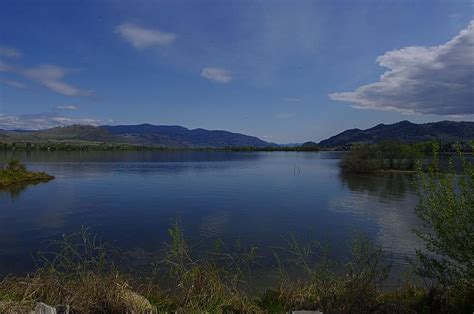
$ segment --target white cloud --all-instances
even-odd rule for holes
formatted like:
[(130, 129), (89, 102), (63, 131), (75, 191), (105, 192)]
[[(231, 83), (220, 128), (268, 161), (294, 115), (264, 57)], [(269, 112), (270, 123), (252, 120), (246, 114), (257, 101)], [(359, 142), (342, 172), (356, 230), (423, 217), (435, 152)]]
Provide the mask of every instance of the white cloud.
[(62, 81), (68, 70), (54, 65), (44, 64), (32, 68), (21, 70), (20, 73), (29, 78), (36, 81), (44, 86), (57, 93), (68, 96), (92, 96), (93, 92), (89, 90), (83, 90), (68, 84)]
[(41, 81), (41, 82), (44, 86), (57, 93), (68, 96), (92, 96), (93, 92), (89, 90), (82, 90), (63, 82), (59, 81), (52, 81), (44, 80), (46, 81)]
[(66, 70), (54, 65), (43, 64), (32, 68), (22, 70), (21, 72), (26, 76), (32, 79), (38, 80), (39, 81), (43, 80), (48, 81), (60, 80), (65, 76)]
[(134, 47), (138, 49), (143, 49), (148, 48), (154, 46), (167, 46), (173, 43), (176, 38), (176, 34), (164, 32), (158, 29), (145, 28), (132, 23), (124, 23), (119, 25), (115, 28), (115, 32), (119, 34), (123, 39), (129, 43)]
[(11, 130), (37, 130), (50, 128), (59, 126), (63, 126), (79, 124), (86, 125), (98, 126), (111, 123), (113, 121), (107, 120), (102, 120), (86, 118), (74, 118), (61, 116), (53, 112), (47, 112), (47, 113), (16, 115), (8, 115), (0, 114), (0, 129)]
[(19, 89), (27, 89), (27, 85), (21, 82), (13, 80), (4, 79), (0, 79), (0, 83), (5, 85), (11, 87)]
[(94, 96), (94, 91), (82, 89), (71, 85), (63, 81), (64, 78), (69, 71), (70, 70), (54, 65), (44, 64), (29, 68), (17, 67), (0, 62), (0, 71), (5, 72), (9, 72), (17, 74), (36, 82), (40, 84), (54, 92), (68, 96)]
[(18, 51), (15, 49), (7, 47), (1, 46), (0, 47), (0, 57), (3, 57), (15, 59), (21, 58), (22, 54)]
[(397, 111), (405, 113), (412, 113), (446, 115), (465, 115), (474, 114), (474, 21), (470, 21), (469, 26), (448, 42), (439, 46), (429, 47), (408, 47), (388, 52), (377, 58), (377, 62), (380, 66), (390, 69), (380, 76), (380, 81), (362, 86), (351, 92), (333, 93), (329, 95), (331, 99), (341, 101), (353, 103), (354, 108)]
[(60, 105), (55, 107), (55, 110), (60, 111), (75, 111), (79, 108), (75, 105)]
[(232, 77), (230, 73), (226, 70), (221, 68), (211, 67), (206, 67), (202, 69), (201, 74), (200, 72), (201, 77), (208, 79), (214, 82), (225, 84), (225, 83), (229, 83), (232, 79)]

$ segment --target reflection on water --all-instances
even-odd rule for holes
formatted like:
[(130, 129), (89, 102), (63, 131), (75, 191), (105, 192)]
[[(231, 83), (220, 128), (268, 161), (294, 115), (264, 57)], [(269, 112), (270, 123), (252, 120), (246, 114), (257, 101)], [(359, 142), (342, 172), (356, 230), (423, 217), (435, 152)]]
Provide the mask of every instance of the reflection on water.
[(6, 187), (2, 188), (0, 188), (0, 195), (5, 194), (9, 195), (12, 201), (15, 201), (20, 196), (21, 192), (25, 190), (29, 185), (33, 185), (40, 184), (37, 182), (33, 182), (35, 183), (21, 183)]
[(32, 163), (45, 162), (49, 163), (54, 162), (66, 163), (71, 162), (75, 163), (88, 162), (184, 162), (216, 162), (223, 161), (252, 160), (262, 156), (257, 153), (252, 153), (238, 154), (226, 152), (206, 151), (126, 151), (122, 152), (106, 151), (80, 151), (76, 152), (58, 151), (49, 152), (37, 151), (18, 151), (14, 152), (8, 151), (0, 151), (0, 163), (8, 161), (13, 157), (20, 160), (26, 160)]
[(352, 191), (357, 192), (367, 192), (371, 195), (379, 197), (380, 201), (389, 200), (400, 200), (408, 193), (415, 191), (414, 175), (410, 174), (395, 173), (391, 173), (376, 175), (362, 175), (340, 173), (340, 177), (341, 183)]
[[(374, 220), (379, 229), (378, 238), (383, 247), (387, 250), (405, 255), (412, 255), (415, 247), (419, 247), (421, 243), (417, 237), (413, 234), (412, 229), (418, 225), (419, 221), (413, 210), (417, 203), (416, 186), (414, 180), (414, 175), (403, 174), (400, 173), (396, 174), (370, 175), (364, 175), (340, 174), (341, 183), (344, 187), (348, 187), (351, 192), (340, 198), (334, 200), (332, 204), (334, 210), (353, 214), (369, 219)], [(404, 256), (398, 256), (400, 261), (405, 260)]]
[(219, 237), (223, 232), (225, 227), (229, 222), (230, 215), (229, 212), (221, 212), (219, 211), (215, 213), (207, 215), (202, 217), (199, 226), (199, 232), (201, 236), (208, 237)]
[[(398, 254), (409, 253), (417, 243), (409, 230), (418, 223), (413, 214), (413, 208), (416, 203), (416, 195), (409, 176), (343, 176), (339, 174), (338, 163), (341, 154), (336, 152), (306, 153), (302, 152), (242, 153), (208, 152), (21, 152), (15, 155), (27, 163), (28, 167), (55, 175), (56, 179), (48, 183), (0, 193), (0, 273), (29, 270), (32, 266), (30, 254), (45, 246), (45, 242), (64, 233), (76, 231), (83, 225), (91, 226), (107, 240), (112, 241), (124, 250), (143, 252), (143, 256), (153, 255), (162, 248), (162, 242), (167, 239), (167, 229), (176, 219), (180, 220), (187, 235), (193, 240), (214, 243), (217, 237), (229, 242), (239, 239), (244, 243), (265, 246), (281, 245), (283, 236), (293, 233), (307, 239), (315, 239), (328, 243), (337, 257), (346, 254), (348, 236), (355, 230), (364, 232), (380, 242), (386, 248)], [(3, 152), (0, 159), (7, 160), (12, 156)]]

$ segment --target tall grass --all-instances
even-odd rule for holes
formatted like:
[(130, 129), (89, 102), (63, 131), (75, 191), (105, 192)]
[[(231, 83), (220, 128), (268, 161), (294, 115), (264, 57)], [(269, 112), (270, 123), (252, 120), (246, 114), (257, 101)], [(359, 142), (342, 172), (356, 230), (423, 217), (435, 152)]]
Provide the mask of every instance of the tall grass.
[(329, 249), (318, 242), (304, 243), (299, 242), (293, 237), (287, 240), (287, 245), (283, 249), (283, 254), (286, 258), (277, 257), (278, 262), (277, 273), (279, 284), (275, 290), (267, 291), (260, 301), (261, 305), (271, 305), (276, 311), (283, 311), (295, 309), (319, 310), (333, 312), (355, 313), (370, 312), (378, 306), (378, 297), (381, 292), (381, 288), (387, 277), (391, 266), (385, 262), (381, 248), (373, 244), (366, 236), (356, 234), (349, 244), (350, 256), (344, 260), (330, 260), (329, 255)]
[(135, 277), (118, 266), (120, 252), (108, 244), (101, 241), (86, 228), (77, 233), (63, 236), (60, 240), (53, 242), (47, 251), (39, 254), (37, 272), (21, 277), (8, 276), (0, 282), (0, 312), (26, 312), (34, 308), (35, 302), (43, 302), (52, 306), (67, 305), (76, 313), (116, 313), (120, 312), (139, 313), (171, 312), (186, 313), (191, 312), (228, 313), (247, 312), (276, 313), (299, 309), (318, 310), (329, 313), (377, 313), (448, 312), (458, 308), (455, 299), (446, 300), (444, 290), (440, 287), (427, 287), (415, 284), (412, 279), (395, 289), (387, 290), (386, 281), (391, 267), (385, 254), (380, 247), (362, 235), (355, 235), (349, 244), (350, 255), (341, 261), (329, 258), (329, 249), (318, 242), (305, 243), (289, 236), (284, 246), (274, 251), (275, 267), (269, 270), (275, 279), (275, 283), (257, 291), (253, 287), (252, 269), (258, 266), (258, 250), (254, 247), (245, 249), (240, 246), (230, 248), (218, 241), (214, 249), (205, 251), (195, 248), (187, 242), (180, 226), (176, 224), (169, 229), (170, 239), (164, 246), (164, 256), (153, 263), (152, 272), (146, 277)]
[(75, 311), (85, 313), (108, 312), (139, 312), (150, 311), (154, 309), (146, 299), (133, 291), (126, 278), (114, 265), (114, 250), (108, 245), (103, 243), (90, 233), (88, 229), (84, 228), (79, 232), (69, 235), (63, 235), (62, 239), (51, 243), (51, 251), (41, 252), (38, 259), (39, 267), (37, 271), (24, 277), (6, 277), (0, 283), (0, 312), (26, 312), (34, 307), (35, 302), (43, 302), (54, 306), (61, 305), (70, 305)]
[[(185, 239), (183, 231), (178, 223), (169, 228), (170, 242), (166, 243), (164, 257), (155, 263), (154, 273), (158, 275), (151, 284), (146, 294), (158, 308), (176, 311), (203, 311), (210, 312), (255, 311), (256, 307), (250, 300), (245, 292), (247, 285), (246, 278), (249, 278), (250, 266), (256, 257), (256, 248), (252, 247), (248, 250), (241, 249), (231, 250), (223, 243), (218, 241), (214, 249), (209, 251), (193, 250)], [(163, 292), (167, 301), (163, 304), (162, 300)]]

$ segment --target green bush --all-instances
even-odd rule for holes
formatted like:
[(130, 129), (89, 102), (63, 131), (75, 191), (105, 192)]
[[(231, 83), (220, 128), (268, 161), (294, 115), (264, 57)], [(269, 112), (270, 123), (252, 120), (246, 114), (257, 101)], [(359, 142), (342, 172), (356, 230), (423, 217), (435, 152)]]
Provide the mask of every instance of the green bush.
[(376, 145), (361, 144), (363, 145), (354, 145), (351, 150), (342, 157), (340, 165), (342, 171), (348, 173), (368, 173), (386, 170), (400, 170), (404, 171), (409, 170), (415, 170), (416, 166), (416, 162), (422, 155), (416, 145), (405, 144), (394, 142), (386, 141)]
[(341, 160), (340, 165), (342, 171), (349, 173), (368, 173), (377, 171), (383, 169), (383, 164), (382, 153), (380, 149), (375, 145), (359, 145), (353, 147), (349, 152), (345, 154)]
[(415, 170), (416, 166), (416, 162), (421, 156), (421, 152), (416, 145), (404, 144), (391, 141), (385, 141), (379, 144), (379, 148), (382, 152), (383, 166), (385, 169), (398, 170)]
[(27, 170), (26, 166), (16, 159), (12, 159), (7, 165), (8, 166), (4, 169), (7, 171), (12, 172), (18, 172), (22, 173), (27, 172)]
[(445, 298), (447, 303), (454, 303), (469, 308), (472, 313), (474, 309), (474, 197), (474, 166), (459, 154), (462, 166), (461, 172), (456, 172), (451, 160), (447, 171), (439, 171), (439, 160), (436, 147), (433, 160), (427, 173), (419, 171), (419, 178), (420, 191), (419, 196), (419, 203), (416, 209), (416, 213), (423, 223), (423, 227), (416, 230), (416, 234), (421, 238), (424, 244), (424, 249), (415, 251), (417, 258), (414, 262), (418, 275), (430, 279), (441, 287), (446, 293)]

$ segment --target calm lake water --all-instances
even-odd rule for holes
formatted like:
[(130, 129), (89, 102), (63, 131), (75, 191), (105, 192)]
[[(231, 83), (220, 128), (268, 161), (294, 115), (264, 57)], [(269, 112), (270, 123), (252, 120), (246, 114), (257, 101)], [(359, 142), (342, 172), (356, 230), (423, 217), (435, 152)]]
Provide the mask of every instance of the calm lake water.
[[(307, 240), (318, 240), (330, 245), (335, 256), (343, 256), (347, 251), (347, 241), (352, 233), (360, 231), (369, 235), (392, 253), (397, 262), (403, 263), (405, 255), (410, 254), (419, 243), (410, 230), (418, 224), (413, 209), (417, 202), (416, 192), (410, 175), (341, 175), (337, 166), (342, 153), (334, 152), (305, 153), (301, 152), (253, 152), (249, 153), (221, 152), (20, 152), (15, 155), (33, 170), (44, 171), (57, 177), (53, 181), (0, 191), (0, 273), (29, 271), (33, 266), (31, 255), (43, 248), (48, 240), (57, 239), (61, 234), (79, 231), (82, 225), (90, 226), (106, 240), (113, 242), (122, 249), (151, 255), (161, 250), (163, 241), (167, 240), (167, 229), (178, 218), (191, 241), (212, 244), (219, 238), (228, 243), (240, 238), (241, 243), (262, 246), (281, 246), (284, 237), (293, 234)], [(0, 153), (0, 163), (11, 158), (11, 153)]]

